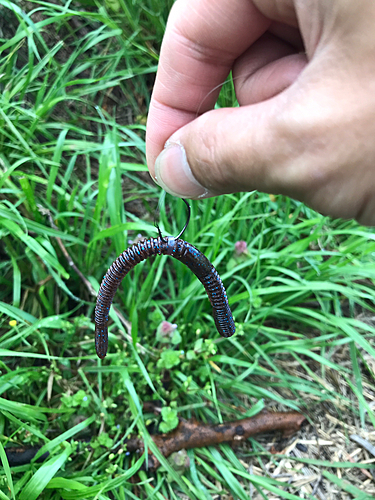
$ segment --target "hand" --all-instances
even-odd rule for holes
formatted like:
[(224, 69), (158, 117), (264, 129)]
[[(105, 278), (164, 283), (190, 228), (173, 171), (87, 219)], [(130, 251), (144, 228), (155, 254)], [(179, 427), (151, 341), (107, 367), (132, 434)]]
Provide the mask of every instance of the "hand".
[[(257, 189), (264, 192), (285, 194), (305, 202), (318, 211), (334, 217), (353, 218), (364, 224), (375, 225), (375, 6), (374, 0), (244, 0), (177, 0), (172, 8), (163, 42), (158, 72), (151, 103), (147, 127), (147, 158), (151, 176), (167, 191), (180, 197), (197, 198)], [(239, 107), (213, 110), (220, 88), (231, 69)]]

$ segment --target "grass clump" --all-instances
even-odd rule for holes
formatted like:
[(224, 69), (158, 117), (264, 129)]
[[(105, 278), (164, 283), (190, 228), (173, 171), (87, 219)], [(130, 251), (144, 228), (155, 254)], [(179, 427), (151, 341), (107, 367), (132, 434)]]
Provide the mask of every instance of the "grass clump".
[[(155, 236), (154, 215), (161, 193), (149, 178), (145, 164), (144, 121), (168, 6), (155, 0), (142, 3), (121, 1), (98, 6), (90, 2), (58, 4), (31, 2), (17, 4), (2, 0), (0, 12), (9, 20), (0, 42), (0, 334), (0, 460), (0, 498), (36, 499), (217, 498), (221, 495), (244, 498), (371, 498), (375, 495), (374, 482), (367, 474), (371, 457), (349, 439), (351, 434), (359, 434), (369, 442), (374, 441), (374, 264), (375, 239), (371, 231), (352, 222), (332, 221), (289, 199), (257, 193), (237, 194), (192, 203), (192, 219), (184, 237), (207, 255), (222, 275), (239, 332), (229, 341), (218, 337), (203, 287), (183, 265), (164, 256), (139, 264), (118, 290), (110, 317), (109, 354), (103, 363), (94, 356), (93, 297), (108, 266), (138, 235)], [(301, 449), (274, 436), (265, 436), (233, 451), (230, 446), (189, 450), (179, 469), (174, 461), (163, 460), (150, 438), (150, 433), (174, 428), (178, 416), (213, 423), (242, 418), (264, 409), (296, 409), (308, 415), (311, 424), (297, 436)], [(177, 234), (187, 218), (183, 202), (169, 198), (159, 212), (159, 224), (164, 234)], [(125, 440), (131, 433), (139, 434), (164, 465), (156, 474), (145, 473), (146, 457), (127, 454)], [(37, 457), (48, 451), (47, 460), (10, 468), (3, 450), (11, 445), (41, 446)], [(220, 106), (234, 104), (232, 92), (228, 85), (219, 99)], [(143, 403), (152, 400), (163, 408), (161, 415), (146, 410)], [(165, 321), (178, 326), (164, 336), (160, 326)]]

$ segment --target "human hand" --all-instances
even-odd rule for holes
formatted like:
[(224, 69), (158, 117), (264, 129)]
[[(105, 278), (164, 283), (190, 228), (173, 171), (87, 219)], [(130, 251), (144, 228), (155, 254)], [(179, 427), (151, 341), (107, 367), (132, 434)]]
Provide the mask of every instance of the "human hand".
[[(334, 217), (353, 218), (364, 224), (375, 225), (375, 4), (372, 0), (243, 0), (177, 0), (171, 11), (162, 47), (158, 72), (151, 103), (147, 127), (147, 159), (151, 175), (167, 191), (180, 197), (197, 198), (257, 189), (264, 192), (285, 194), (304, 202), (320, 212)], [(231, 69), (239, 107), (213, 110), (220, 88)]]

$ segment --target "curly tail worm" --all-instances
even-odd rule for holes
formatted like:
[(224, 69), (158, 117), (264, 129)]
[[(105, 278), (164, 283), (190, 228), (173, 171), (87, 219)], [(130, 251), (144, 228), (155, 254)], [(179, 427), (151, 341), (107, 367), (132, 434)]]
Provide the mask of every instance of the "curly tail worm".
[(217, 330), (223, 337), (231, 337), (235, 332), (235, 327), (233, 317), (228, 302), (226, 292), (220, 277), (212, 264), (199, 250), (189, 243), (179, 238), (184, 230), (176, 237), (161, 237), (148, 239), (133, 245), (122, 253), (111, 266), (104, 277), (99, 290), (95, 312), (95, 343), (97, 356), (102, 359), (106, 356), (108, 344), (108, 330), (107, 326), (110, 307), (116, 291), (125, 275), (140, 262), (154, 255), (169, 255), (182, 262), (194, 273), (204, 286), (213, 308), (213, 315)]

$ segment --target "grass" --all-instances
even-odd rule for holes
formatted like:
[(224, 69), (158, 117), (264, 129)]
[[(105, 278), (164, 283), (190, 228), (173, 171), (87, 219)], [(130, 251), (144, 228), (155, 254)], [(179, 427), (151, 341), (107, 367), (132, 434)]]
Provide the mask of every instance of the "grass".
[[(162, 193), (148, 178), (145, 162), (144, 121), (157, 62), (157, 54), (170, 5), (158, 1), (64, 4), (25, 2), (22, 10), (17, 4), (0, 0), (0, 14), (8, 21), (0, 43), (0, 433), (0, 498), (25, 500), (163, 498), (207, 499), (227, 495), (237, 498), (323, 498), (308, 485), (301, 486), (293, 479), (317, 472), (327, 499), (374, 499), (374, 482), (360, 471), (372, 467), (364, 461), (373, 458), (351, 443), (348, 436), (354, 432), (374, 441), (375, 326), (374, 321), (375, 237), (371, 231), (352, 222), (333, 221), (288, 198), (257, 193), (236, 194), (192, 203), (192, 219), (184, 237), (212, 259), (226, 286), (239, 333), (228, 341), (218, 337), (203, 288), (187, 268), (165, 256), (139, 264), (116, 294), (115, 304), (120, 316), (112, 309), (108, 357), (102, 362), (94, 356), (92, 287), (96, 292), (108, 266), (136, 235), (155, 236), (154, 214)], [(297, 437), (310, 443), (305, 454), (279, 449), (280, 454), (270, 455), (272, 436), (249, 440), (247, 445), (233, 450), (229, 445), (188, 451), (182, 469), (161, 457), (163, 468), (153, 475), (142, 470), (146, 457), (127, 455), (123, 442), (130, 433), (141, 433), (148, 447), (158, 455), (149, 436), (162, 419), (143, 410), (142, 402), (155, 399), (179, 416), (214, 423), (241, 418), (268, 409), (297, 409), (307, 415), (311, 425)], [(51, 454), (46, 461), (9, 468), (3, 449), (10, 445), (38, 445)], [(159, 224), (164, 234), (177, 234), (186, 220), (185, 205), (169, 196), (161, 206)], [(166, 339), (154, 334), (163, 320), (178, 324), (178, 332)], [(218, 103), (222, 106), (235, 104), (231, 84), (225, 85)], [(85, 279), (71, 267), (59, 244), (59, 239)], [(243, 240), (247, 242), (247, 252), (237, 256), (234, 243)], [(316, 447), (312, 441), (331, 438), (333, 443)], [(289, 473), (289, 484), (282, 474)]]

